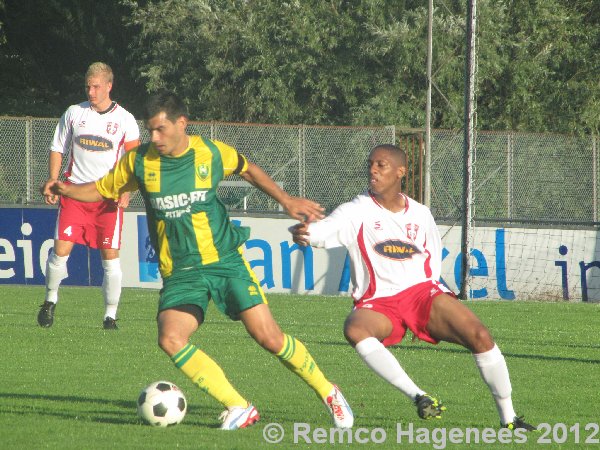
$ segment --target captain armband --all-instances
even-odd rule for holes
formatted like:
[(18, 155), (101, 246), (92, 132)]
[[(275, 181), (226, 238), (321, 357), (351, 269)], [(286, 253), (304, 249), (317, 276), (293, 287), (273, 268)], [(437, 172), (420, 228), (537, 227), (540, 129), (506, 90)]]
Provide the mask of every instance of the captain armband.
[(247, 162), (246, 158), (242, 155), (243, 154), (238, 153), (238, 163), (236, 169), (232, 172), (235, 174), (240, 174)]

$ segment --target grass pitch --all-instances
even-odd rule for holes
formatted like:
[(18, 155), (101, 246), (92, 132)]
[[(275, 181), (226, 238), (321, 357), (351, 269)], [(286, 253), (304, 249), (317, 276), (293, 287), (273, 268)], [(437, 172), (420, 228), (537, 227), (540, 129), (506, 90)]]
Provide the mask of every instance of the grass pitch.
[[(0, 442), (3, 449), (53, 449), (330, 448), (333, 442), (357, 448), (539, 448), (585, 448), (599, 446), (598, 383), (600, 379), (600, 305), (532, 302), (472, 302), (468, 304), (490, 328), (508, 363), (513, 386), (515, 409), (533, 424), (549, 423), (541, 432), (527, 435), (527, 442), (498, 441), (498, 417), (491, 397), (469, 353), (460, 347), (445, 343), (435, 346), (407, 339), (392, 350), (408, 373), (424, 389), (442, 399), (448, 409), (442, 420), (420, 421), (411, 402), (369, 370), (342, 337), (342, 323), (351, 306), (349, 297), (269, 295), (271, 308), (282, 329), (305, 343), (326, 375), (341, 387), (356, 415), (354, 431), (343, 434), (333, 432), (327, 411), (308, 387), (248, 337), (242, 325), (228, 320), (212, 308), (193, 342), (216, 359), (235, 386), (259, 408), (262, 418), (255, 427), (234, 432), (219, 431), (217, 418), (223, 407), (194, 387), (156, 346), (156, 290), (125, 289), (122, 296), (117, 332), (102, 330), (103, 302), (99, 288), (62, 288), (53, 328), (40, 329), (35, 319), (44, 294), (43, 287), (1, 286), (0, 291), (0, 339), (2, 343), (0, 379)], [(136, 399), (141, 389), (151, 382), (163, 379), (176, 383), (185, 393), (189, 403), (187, 416), (179, 426), (163, 429), (143, 425), (136, 415)], [(278, 445), (266, 442), (277, 434), (266, 426), (272, 423), (280, 424), (286, 435)], [(465, 443), (468, 428), (481, 431), (478, 442), (470, 430), (470, 444)], [(405, 433), (413, 427), (412, 439)]]

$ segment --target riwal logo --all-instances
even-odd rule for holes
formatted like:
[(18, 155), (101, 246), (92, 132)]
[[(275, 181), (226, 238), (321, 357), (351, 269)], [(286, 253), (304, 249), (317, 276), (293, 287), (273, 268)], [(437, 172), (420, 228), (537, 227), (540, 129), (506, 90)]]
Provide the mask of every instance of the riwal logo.
[(98, 151), (108, 151), (113, 149), (113, 145), (112, 141), (100, 136), (88, 135), (80, 135), (77, 142), (79, 146), (85, 150), (97, 152)]
[(373, 248), (380, 255), (393, 260), (403, 260), (412, 258), (413, 255), (420, 253), (419, 249), (414, 245), (398, 240), (385, 240), (374, 245)]

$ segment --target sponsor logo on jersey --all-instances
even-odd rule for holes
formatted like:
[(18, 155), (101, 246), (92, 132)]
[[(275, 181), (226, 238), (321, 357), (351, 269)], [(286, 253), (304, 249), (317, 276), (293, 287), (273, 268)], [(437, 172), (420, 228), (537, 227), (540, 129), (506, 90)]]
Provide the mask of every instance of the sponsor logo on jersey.
[(413, 255), (420, 253), (419, 249), (415, 245), (394, 239), (390, 239), (377, 243), (373, 246), (375, 252), (384, 257), (396, 260), (403, 260), (412, 258)]
[(374, 229), (377, 230), (382, 230), (381, 222), (379, 221), (375, 221), (374, 225)]
[(77, 144), (85, 150), (96, 152), (109, 151), (113, 149), (113, 145), (112, 141), (100, 136), (90, 135), (81, 135), (78, 137)]
[(177, 218), (190, 213), (192, 209), (192, 204), (199, 202), (205, 202), (206, 198), (207, 190), (201, 190), (188, 193), (182, 193), (173, 195), (169, 195), (161, 197), (150, 198), (150, 205), (156, 210), (165, 211), (165, 216), (168, 218)]
[(160, 164), (154, 163), (155, 164), (149, 163), (147, 159), (145, 159), (144, 164), (144, 183), (145, 187), (148, 192), (156, 193), (160, 192), (161, 179), (160, 176)]
[(201, 180), (206, 180), (209, 174), (209, 166), (206, 164), (201, 164), (196, 167), (196, 171), (198, 176)]

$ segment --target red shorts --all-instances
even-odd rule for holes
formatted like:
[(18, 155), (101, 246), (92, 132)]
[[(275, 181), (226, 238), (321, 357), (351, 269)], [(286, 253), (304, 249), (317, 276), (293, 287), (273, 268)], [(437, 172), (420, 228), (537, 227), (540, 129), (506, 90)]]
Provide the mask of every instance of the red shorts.
[(427, 324), (429, 320), (431, 307), (434, 297), (443, 294), (448, 294), (455, 297), (454, 293), (437, 281), (426, 281), (411, 287), (391, 297), (383, 297), (364, 302), (355, 303), (354, 309), (369, 309), (383, 314), (391, 321), (393, 328), (391, 333), (381, 342), (387, 347), (401, 342), (406, 333), (407, 327), (418, 339), (435, 344), (439, 342), (431, 336), (427, 330)]
[(55, 235), (55, 239), (82, 244), (97, 249), (120, 249), (123, 218), (123, 209), (117, 207), (117, 203), (113, 200), (106, 200), (88, 203), (75, 200), (61, 196)]

